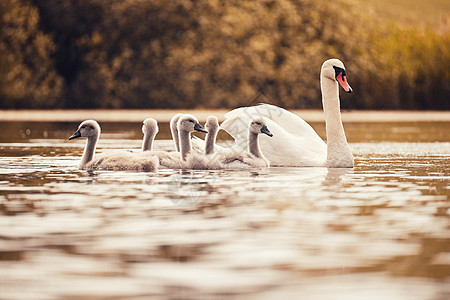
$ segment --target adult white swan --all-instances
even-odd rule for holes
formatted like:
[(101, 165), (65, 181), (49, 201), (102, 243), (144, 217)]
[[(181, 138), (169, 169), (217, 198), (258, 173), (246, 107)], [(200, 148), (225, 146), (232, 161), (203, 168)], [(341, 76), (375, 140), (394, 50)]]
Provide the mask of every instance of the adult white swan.
[(143, 152), (136, 153), (127, 151), (110, 152), (102, 154), (95, 158), (95, 153), (96, 145), (100, 135), (101, 131), (99, 124), (93, 120), (84, 120), (79, 126), (77, 131), (69, 137), (69, 140), (82, 137), (87, 138), (86, 144), (82, 158), (79, 167), (81, 169), (91, 170), (95, 169), (118, 170), (156, 171), (159, 165), (158, 160), (155, 156), (148, 155)]
[(329, 59), (323, 63), (320, 75), (323, 109), (325, 114), (327, 141), (326, 145), (311, 126), (298, 116), (286, 110), (273, 105), (263, 104), (255, 106), (239, 108), (225, 114), (226, 120), (221, 124), (221, 128), (227, 131), (235, 140), (237, 145), (245, 144), (248, 121), (257, 116), (263, 116), (268, 118), (267, 125), (271, 130), (273, 137), (262, 136), (260, 140), (262, 151), (272, 165), (291, 166), (319, 166), (352, 168), (354, 164), (353, 156), (348, 144), (342, 123), (340, 109), (339, 89), (338, 82), (346, 92), (351, 93), (352, 89), (347, 82), (344, 64), (339, 59)]

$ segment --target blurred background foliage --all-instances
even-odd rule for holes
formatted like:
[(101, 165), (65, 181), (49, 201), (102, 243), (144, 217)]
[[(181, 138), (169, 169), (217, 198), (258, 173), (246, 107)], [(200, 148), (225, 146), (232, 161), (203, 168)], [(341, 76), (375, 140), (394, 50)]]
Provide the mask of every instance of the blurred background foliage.
[(324, 60), (333, 57), (341, 58), (347, 68), (349, 81), (356, 92), (343, 98), (342, 108), (350, 109), (450, 109), (450, 31), (448, 11), (438, 14), (427, 23), (410, 22), (421, 17), (406, 18), (402, 21), (393, 20), (397, 14), (391, 10), (392, 18), (383, 18), (364, 1), (350, 0), (201, 0), (51, 0), (1, 0), (0, 5), (0, 108), (232, 108), (257, 102), (268, 102), (288, 108), (321, 108), (319, 79), (320, 67)]

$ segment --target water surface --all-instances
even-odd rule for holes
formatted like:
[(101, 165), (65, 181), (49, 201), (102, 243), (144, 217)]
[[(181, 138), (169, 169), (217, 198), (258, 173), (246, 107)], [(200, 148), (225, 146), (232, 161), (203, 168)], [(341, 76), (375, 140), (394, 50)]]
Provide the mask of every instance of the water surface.
[[(450, 151), (450, 122), (346, 123), (345, 127), (356, 162), (355, 169), (299, 168), (272, 168), (235, 171), (190, 171), (161, 170), (156, 173), (99, 171), (87, 172), (77, 168), (84, 145), (84, 140), (66, 141), (79, 124), (71, 122), (0, 122), (0, 299), (264, 299), (448, 299), (450, 295)], [(141, 136), (139, 123), (111, 123), (103, 123), (99, 152), (115, 149), (139, 149)], [(172, 149), (167, 123), (161, 125), (156, 148)], [(312, 123), (313, 127), (323, 136), (324, 124)], [(221, 134), (221, 143), (230, 138)]]

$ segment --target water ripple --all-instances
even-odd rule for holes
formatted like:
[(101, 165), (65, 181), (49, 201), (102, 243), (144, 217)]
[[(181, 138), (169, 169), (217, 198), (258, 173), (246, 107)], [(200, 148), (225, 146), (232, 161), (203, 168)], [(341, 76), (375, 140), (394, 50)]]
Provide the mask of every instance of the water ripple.
[[(185, 171), (161, 170), (155, 173), (97, 171), (88, 173), (77, 169), (83, 143), (67, 148), (67, 144), (40, 141), (35, 143), (0, 144), (3, 153), (0, 157), (0, 264), (0, 290), (3, 298), (11, 299), (90, 298), (199, 298), (242, 297), (260, 299), (278, 297), (290, 298), (301, 293), (307, 299), (339, 298), (371, 299), (373, 294), (389, 299), (443, 299), (449, 294), (450, 272), (450, 184), (450, 143), (363, 143), (351, 144), (356, 160), (355, 169), (299, 168), (273, 168), (236, 171)], [(99, 150), (124, 148), (123, 141), (106, 140)], [(157, 145), (161, 150), (172, 147), (171, 141), (160, 141)], [(139, 146), (138, 141), (132, 141), (124, 145), (136, 150)]]

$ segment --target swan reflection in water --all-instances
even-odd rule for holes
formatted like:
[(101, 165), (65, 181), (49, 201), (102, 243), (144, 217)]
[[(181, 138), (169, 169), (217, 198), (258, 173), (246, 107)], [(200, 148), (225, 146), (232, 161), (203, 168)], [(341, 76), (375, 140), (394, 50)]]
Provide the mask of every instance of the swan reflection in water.
[(355, 169), (351, 168), (327, 168), (327, 173), (325, 179), (324, 177), (323, 185), (332, 187), (335, 186), (339, 186), (343, 179), (348, 174), (353, 174)]
[[(218, 170), (210, 171), (182, 170), (170, 176), (167, 190), (170, 196), (171, 202), (177, 206), (185, 207), (194, 206), (201, 204), (206, 204), (210, 199), (222, 197), (221, 196), (226, 188), (228, 194), (231, 186), (239, 187), (242, 181), (247, 181), (250, 177), (255, 184), (247, 183), (246, 191), (255, 195), (266, 192), (260, 189), (262, 183), (266, 189), (276, 189), (281, 191), (278, 195), (278, 200), (283, 201), (283, 197), (291, 201), (294, 196), (297, 200), (308, 199), (312, 189), (312, 185), (324, 192), (324, 197), (334, 198), (334, 193), (339, 193), (341, 190), (341, 183), (348, 174), (354, 174), (353, 168), (335, 168), (313, 167), (309, 168), (281, 167), (271, 167), (267, 168), (242, 170)], [(242, 191), (241, 187), (235, 189)], [(235, 197), (240, 197), (237, 193)], [(235, 184), (231, 183), (235, 180)]]

